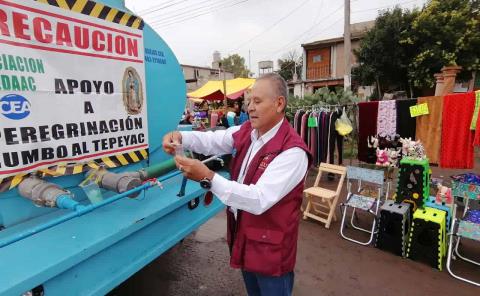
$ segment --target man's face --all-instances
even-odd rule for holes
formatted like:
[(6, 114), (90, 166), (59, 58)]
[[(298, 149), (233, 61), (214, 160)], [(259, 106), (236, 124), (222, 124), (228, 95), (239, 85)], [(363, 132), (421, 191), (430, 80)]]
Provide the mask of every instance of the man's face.
[(258, 130), (262, 135), (276, 124), (280, 118), (284, 118), (282, 113), (284, 100), (276, 96), (271, 82), (267, 80), (260, 80), (254, 83), (248, 105), (248, 112), (250, 117), (250, 121), (253, 128)]

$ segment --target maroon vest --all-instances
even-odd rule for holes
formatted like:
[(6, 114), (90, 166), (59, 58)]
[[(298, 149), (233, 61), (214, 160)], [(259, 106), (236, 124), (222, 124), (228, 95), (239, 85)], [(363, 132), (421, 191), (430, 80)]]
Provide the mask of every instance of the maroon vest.
[[(303, 180), (277, 203), (261, 215), (256, 215), (239, 210), (236, 221), (228, 207), (227, 212), (227, 238), (231, 255), (230, 263), (232, 267), (273, 276), (279, 276), (288, 272), (293, 271), (296, 259), (297, 238), (304, 184)], [(244, 179), (244, 184), (255, 184), (262, 175), (266, 168), (273, 159), (282, 152), (293, 147), (299, 147), (307, 153), (310, 167), (311, 161), (311, 156), (306, 145), (285, 119), (274, 137), (259, 150), (251, 161)], [(232, 180), (237, 180), (240, 172), (241, 166), (251, 143), (251, 124), (247, 120), (238, 131), (233, 134), (234, 146), (234, 151), (231, 163), (231, 174)]]

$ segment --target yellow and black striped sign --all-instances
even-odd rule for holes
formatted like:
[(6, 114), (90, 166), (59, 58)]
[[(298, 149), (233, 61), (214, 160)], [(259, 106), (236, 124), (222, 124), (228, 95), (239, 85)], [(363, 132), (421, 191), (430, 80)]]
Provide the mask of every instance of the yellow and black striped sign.
[[(144, 21), (138, 17), (119, 10), (91, 0), (33, 0), (38, 2), (43, 3), (97, 18), (122, 25), (141, 30), (144, 26)], [(87, 163), (82, 163), (58, 165), (37, 171), (45, 176), (57, 176), (72, 175), (82, 173), (92, 168), (95, 169), (101, 166), (108, 168), (113, 168), (126, 165), (147, 159), (148, 157), (148, 149), (144, 149), (136, 151), (96, 159)], [(14, 188), (25, 178), (31, 173), (22, 173), (14, 176), (4, 178), (0, 178), (0, 193)]]
[(86, 15), (112, 22), (127, 26), (133, 28), (142, 30), (144, 26), (144, 22), (141, 18), (116, 9), (94, 1), (88, 0), (33, 0), (38, 2), (47, 4)]
[[(113, 168), (126, 165), (147, 159), (148, 157), (148, 148), (135, 151), (96, 159), (87, 163), (83, 163), (60, 165), (54, 166), (37, 171), (45, 176), (53, 176), (53, 177), (77, 174), (85, 172), (91, 169), (96, 169), (102, 166), (109, 168)], [(0, 178), (0, 193), (14, 188), (25, 178), (29, 176), (29, 173), (24, 173), (4, 178)]]

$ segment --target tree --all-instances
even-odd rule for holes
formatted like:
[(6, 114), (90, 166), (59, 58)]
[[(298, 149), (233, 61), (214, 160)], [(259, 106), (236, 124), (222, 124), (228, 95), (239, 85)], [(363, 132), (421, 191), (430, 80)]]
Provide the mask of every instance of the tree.
[(401, 45), (401, 41), (402, 35), (410, 30), (412, 21), (419, 11), (402, 10), (399, 6), (391, 10), (383, 11), (377, 18), (374, 26), (364, 37), (358, 50), (354, 51), (357, 57), (359, 65), (352, 70), (353, 78), (364, 85), (377, 84), (378, 92), (380, 96), (384, 90), (409, 89), (408, 71), (409, 63), (412, 59), (412, 45)]
[(239, 55), (237, 54), (232, 54), (234, 55), (229, 55), (229, 56), (222, 59), (221, 60), (221, 69), (233, 73), (235, 78), (241, 77), (245, 78), (249, 78), (250, 72), (247, 68), (245, 64), (245, 59)]
[(480, 70), (480, 35), (479, 0), (430, 0), (421, 11), (413, 10), (403, 10), (399, 8), (383, 12), (377, 17), (374, 28), (367, 33), (356, 53), (360, 65), (353, 70), (353, 78), (366, 85), (376, 82), (380, 95), (383, 90), (409, 90), (411, 96), (416, 96), (412, 92), (413, 87), (421, 88), (434, 86), (435, 80), (433, 75), (439, 72), (443, 66), (458, 65), (463, 67), (463, 72), (459, 74), (460, 79), (467, 79), (471, 77), (471, 72)]
[(288, 52), (283, 58), (277, 60), (278, 65), (280, 69), (279, 71), (278, 69), (278, 74), (282, 76), (286, 81), (288, 81), (292, 80), (295, 72), (296, 70), (297, 76), (297, 77), (301, 77), (301, 72), (302, 70), (303, 60), (301, 56), (300, 58), (295, 50)]
[(412, 23), (412, 30), (406, 34), (402, 40), (402, 44), (416, 48), (415, 54), (409, 65), (409, 76), (416, 86), (425, 86), (432, 87), (435, 82), (433, 74), (438, 73), (443, 66), (456, 65), (462, 66), (463, 70), (459, 78), (471, 78), (471, 72), (480, 69), (480, 33), (479, 0), (431, 0), (428, 4), (415, 18)]

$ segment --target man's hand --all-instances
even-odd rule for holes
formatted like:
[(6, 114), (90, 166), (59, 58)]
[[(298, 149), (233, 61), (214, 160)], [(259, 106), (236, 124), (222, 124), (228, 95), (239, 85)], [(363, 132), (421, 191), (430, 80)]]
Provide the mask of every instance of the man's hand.
[(165, 152), (171, 155), (175, 155), (175, 145), (182, 144), (182, 137), (180, 132), (176, 131), (174, 131), (167, 133), (163, 138), (162, 145)]
[(213, 179), (215, 173), (212, 171), (204, 164), (200, 161), (196, 159), (192, 159), (180, 156), (176, 156), (175, 159), (178, 169), (182, 171), (184, 176), (190, 179), (195, 181), (199, 181), (206, 177), (211, 180)]

